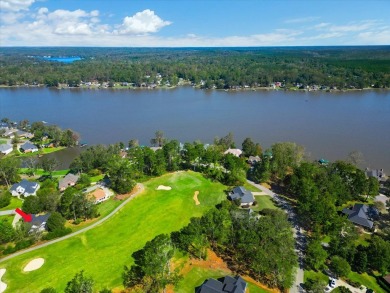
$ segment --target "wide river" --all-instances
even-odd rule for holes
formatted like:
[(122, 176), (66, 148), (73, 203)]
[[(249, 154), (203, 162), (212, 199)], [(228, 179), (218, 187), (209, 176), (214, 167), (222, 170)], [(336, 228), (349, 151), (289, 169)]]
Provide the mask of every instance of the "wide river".
[[(358, 91), (333, 93), (315, 92), (255, 91), (244, 91), (234, 92), (197, 90), (190, 87), (183, 87), (170, 90), (60, 90), (44, 88), (0, 88), (0, 117), (7, 117), (13, 120), (27, 119), (31, 121), (44, 121), (77, 131), (88, 144), (111, 143), (122, 141), (126, 144), (129, 139), (136, 138), (143, 144), (148, 145), (156, 130), (162, 130), (168, 138), (175, 138), (183, 142), (198, 140), (209, 143), (217, 136), (221, 137), (232, 131), (238, 147), (247, 136), (258, 142), (266, 148), (275, 142), (286, 141), (293, 141), (303, 145), (312, 159), (325, 158), (332, 160), (346, 158), (349, 152), (356, 150), (363, 153), (365, 161), (364, 165), (373, 168), (383, 168), (390, 174), (390, 91)], [(77, 152), (73, 150), (68, 152), (71, 157)], [(67, 156), (66, 151), (62, 156)]]

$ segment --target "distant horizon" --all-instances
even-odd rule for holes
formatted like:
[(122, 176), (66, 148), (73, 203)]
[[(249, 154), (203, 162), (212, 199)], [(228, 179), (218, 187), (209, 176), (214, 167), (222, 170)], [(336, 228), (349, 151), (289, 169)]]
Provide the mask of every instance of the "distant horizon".
[(388, 16), (390, 9), (390, 2), (382, 0), (346, 0), (342, 1), (328, 0), (280, 0), (276, 1), (266, 0), (244, 0), (240, 1), (222, 0), (201, 1), (197, 0), (154, 0), (127, 2), (122, 0), (100, 1), (54, 0), (0, 0), (0, 47), (39, 47), (43, 46), (92, 47), (129, 47), (162, 47), (166, 48), (199, 47), (239, 47), (346, 46), (390, 45), (390, 20)]

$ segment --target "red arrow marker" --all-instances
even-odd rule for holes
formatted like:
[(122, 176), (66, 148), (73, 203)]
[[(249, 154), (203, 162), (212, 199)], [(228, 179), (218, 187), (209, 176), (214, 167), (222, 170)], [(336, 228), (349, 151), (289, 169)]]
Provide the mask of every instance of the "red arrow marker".
[(32, 216), (31, 214), (27, 214), (23, 212), (23, 211), (18, 208), (16, 208), (15, 212), (19, 214), (21, 216), (22, 216), (25, 222), (31, 222), (32, 220)]

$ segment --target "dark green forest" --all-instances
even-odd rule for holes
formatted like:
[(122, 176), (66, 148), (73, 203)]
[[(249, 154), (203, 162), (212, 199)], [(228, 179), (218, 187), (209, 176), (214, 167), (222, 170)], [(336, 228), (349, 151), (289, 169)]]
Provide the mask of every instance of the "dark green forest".
[[(230, 89), (240, 87), (268, 87), (273, 83), (280, 83), (282, 88), (304, 89), (315, 86), (321, 89), (343, 89), (386, 88), (390, 87), (390, 46), (367, 46), (363, 47), (280, 47), (258, 48), (104, 48), (32, 47), (0, 48), (0, 85), (9, 86), (30, 84), (35, 85), (57, 86), (61, 84), (77, 87), (83, 82), (95, 81), (108, 83), (112, 86), (116, 83), (128, 83), (138, 87), (144, 84), (154, 84), (176, 86), (180, 80), (205, 88)], [(67, 64), (44, 60), (42, 56), (80, 56), (82, 60)]]

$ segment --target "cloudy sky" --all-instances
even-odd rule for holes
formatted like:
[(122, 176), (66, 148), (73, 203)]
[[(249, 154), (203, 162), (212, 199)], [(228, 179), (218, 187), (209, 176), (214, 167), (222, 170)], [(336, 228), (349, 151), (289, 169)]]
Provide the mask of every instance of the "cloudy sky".
[(390, 0), (240, 0), (66, 0), (0, 0), (0, 46), (120, 46), (143, 47), (234, 46), (291, 46), (314, 45), (390, 45)]

